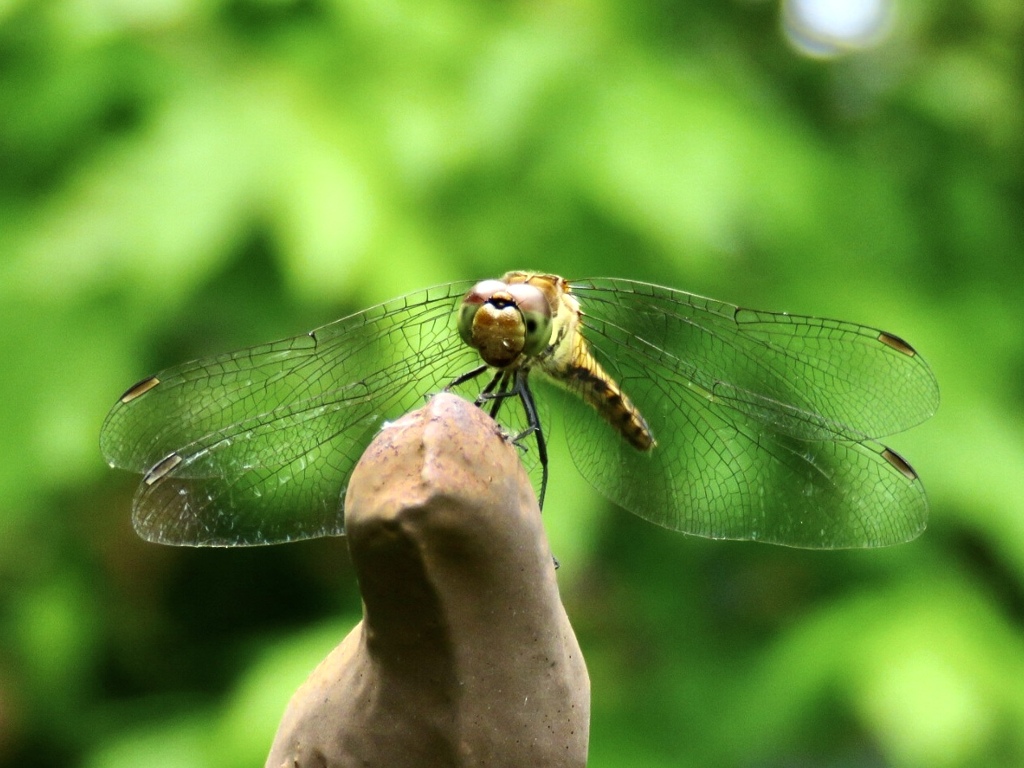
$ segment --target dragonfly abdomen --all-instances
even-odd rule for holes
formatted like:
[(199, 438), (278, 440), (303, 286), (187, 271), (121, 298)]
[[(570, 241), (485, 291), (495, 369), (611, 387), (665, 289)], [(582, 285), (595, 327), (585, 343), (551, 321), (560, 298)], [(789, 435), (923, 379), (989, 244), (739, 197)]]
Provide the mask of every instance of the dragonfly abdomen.
[(560, 372), (559, 378), (593, 408), (636, 449), (643, 452), (652, 450), (657, 443), (646, 421), (637, 408), (619, 386), (603, 369), (588, 351), (582, 360), (572, 362)]

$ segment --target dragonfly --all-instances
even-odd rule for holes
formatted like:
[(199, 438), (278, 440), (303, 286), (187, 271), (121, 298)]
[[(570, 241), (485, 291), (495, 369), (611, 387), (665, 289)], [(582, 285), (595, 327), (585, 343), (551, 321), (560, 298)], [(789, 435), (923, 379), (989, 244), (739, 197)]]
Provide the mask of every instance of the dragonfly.
[(236, 546), (269, 544), (344, 533), (342, 502), (350, 474), (363, 450), (381, 427), (445, 388), (465, 396), (536, 437), (543, 495), (547, 481), (546, 429), (538, 417), (537, 401), (559, 401), (571, 460), (589, 483), (613, 502), (655, 524), (688, 534), (819, 549), (879, 547), (912, 540), (925, 529), (929, 509), (922, 483), (909, 463), (880, 440), (926, 421), (938, 408), (938, 386), (931, 369), (911, 345), (892, 333), (843, 321), (749, 309), (667, 287), (613, 277), (572, 281), (544, 273), (515, 271), (496, 279), (445, 284), (393, 299), (296, 337), (189, 362), (144, 378), (119, 397), (103, 424), (99, 445), (109, 465), (143, 475), (133, 501), (133, 525), (145, 540), (175, 545)]

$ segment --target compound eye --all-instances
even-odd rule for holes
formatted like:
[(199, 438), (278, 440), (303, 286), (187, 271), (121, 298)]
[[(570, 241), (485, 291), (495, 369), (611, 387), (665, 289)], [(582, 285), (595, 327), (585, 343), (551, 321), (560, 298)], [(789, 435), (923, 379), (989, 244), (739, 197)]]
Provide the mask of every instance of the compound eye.
[(478, 282), (463, 298), (458, 312), (457, 327), (460, 335), (466, 344), (473, 346), (473, 324), (478, 310), (491, 299), (495, 293), (508, 290), (506, 284), (499, 280), (489, 279)]
[(523, 352), (528, 355), (536, 355), (542, 352), (550, 341), (552, 326), (551, 308), (545, 296), (541, 290), (529, 284), (522, 283), (508, 286), (506, 290), (514, 300), (523, 318), (526, 333)]

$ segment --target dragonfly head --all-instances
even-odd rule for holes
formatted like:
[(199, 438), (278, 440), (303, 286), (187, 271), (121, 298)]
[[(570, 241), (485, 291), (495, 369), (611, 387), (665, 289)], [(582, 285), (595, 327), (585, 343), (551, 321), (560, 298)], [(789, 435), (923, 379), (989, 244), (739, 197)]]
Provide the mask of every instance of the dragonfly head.
[(503, 369), (512, 364), (522, 355), (533, 356), (543, 351), (551, 338), (552, 316), (550, 305), (541, 290), (535, 286), (523, 283), (509, 285), (497, 279), (480, 281), (465, 296), (458, 311), (458, 330), (464, 342), (478, 351), (486, 364)]

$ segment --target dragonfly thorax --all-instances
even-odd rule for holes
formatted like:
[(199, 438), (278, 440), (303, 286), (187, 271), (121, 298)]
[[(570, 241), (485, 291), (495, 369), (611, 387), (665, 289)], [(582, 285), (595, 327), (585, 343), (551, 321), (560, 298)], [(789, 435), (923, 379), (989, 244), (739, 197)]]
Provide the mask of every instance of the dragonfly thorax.
[(459, 333), (465, 343), (478, 351), (485, 363), (498, 368), (506, 368), (521, 361), (522, 356), (535, 356), (545, 349), (551, 337), (552, 322), (550, 303), (539, 288), (524, 283), (508, 284), (499, 280), (486, 280), (478, 283), (465, 296), (459, 309), (458, 322)]

